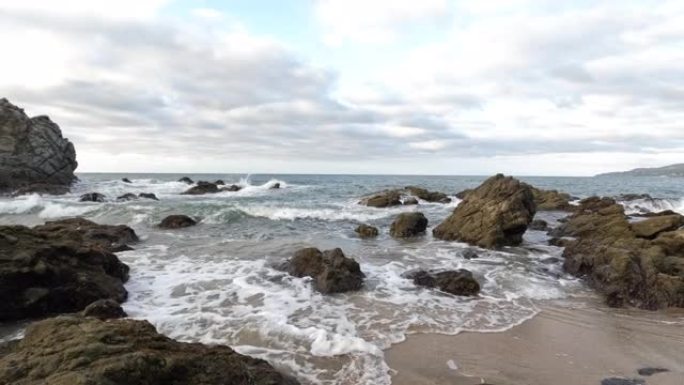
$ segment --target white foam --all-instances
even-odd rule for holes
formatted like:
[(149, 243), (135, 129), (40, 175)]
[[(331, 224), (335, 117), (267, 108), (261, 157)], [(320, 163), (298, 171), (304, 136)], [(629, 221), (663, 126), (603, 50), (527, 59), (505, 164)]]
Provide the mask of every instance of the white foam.
[(629, 201), (620, 201), (619, 203), (625, 207), (626, 214), (638, 214), (658, 212), (666, 210), (671, 210), (684, 215), (684, 198), (678, 199), (662, 199), (656, 198), (654, 199), (640, 199)]
[(46, 219), (66, 217), (82, 215), (96, 209), (97, 205), (74, 202), (70, 202), (61, 198), (48, 198), (35, 194), (13, 198), (0, 201), (0, 214), (36, 214), (39, 218)]

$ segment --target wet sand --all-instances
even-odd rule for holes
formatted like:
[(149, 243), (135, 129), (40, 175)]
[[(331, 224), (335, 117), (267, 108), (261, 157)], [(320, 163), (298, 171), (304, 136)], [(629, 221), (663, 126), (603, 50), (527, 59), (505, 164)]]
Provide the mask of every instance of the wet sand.
[[(464, 333), (454, 336), (430, 334), (411, 335), (403, 342), (386, 351), (386, 359), (390, 367), (396, 371), (393, 375), (393, 385), (472, 385), (481, 384), (504, 385), (600, 385), (603, 379), (614, 378), (637, 379), (648, 385), (684, 385), (684, 310), (654, 312), (609, 309), (598, 305), (594, 308), (546, 307), (534, 318), (505, 332), (497, 333)], [(667, 368), (669, 372), (640, 377), (637, 370), (646, 367)], [(628, 385), (614, 381), (613, 385)]]

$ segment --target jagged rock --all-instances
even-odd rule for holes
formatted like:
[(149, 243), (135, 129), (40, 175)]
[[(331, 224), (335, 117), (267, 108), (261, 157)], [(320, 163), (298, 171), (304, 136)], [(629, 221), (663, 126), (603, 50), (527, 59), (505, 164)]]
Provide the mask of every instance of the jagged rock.
[(418, 205), (419, 203), (417, 199), (413, 197), (408, 197), (403, 200), (403, 205)]
[[(76, 218), (71, 220), (52, 222), (32, 229), (22, 226), (0, 226), (0, 310), (0, 322), (5, 321), (39, 317), (59, 313), (80, 311), (96, 300), (109, 298), (122, 303), (128, 296), (123, 284), (128, 278), (128, 266), (123, 263), (107, 248), (112, 245), (110, 236), (114, 236), (116, 226), (105, 226), (99, 230), (97, 224)], [(82, 220), (83, 227), (75, 225)], [(118, 239), (116, 243), (121, 243), (126, 239)], [(125, 238), (125, 231), (119, 231)]]
[(67, 194), (70, 190), (69, 186), (64, 185), (60, 185), (40, 183), (34, 183), (18, 189), (13, 192), (12, 196), (17, 196), (33, 194), (46, 195), (62, 195)]
[(298, 385), (297, 381), (278, 372), (265, 361), (241, 355), (226, 346), (178, 342), (158, 333), (152, 325), (146, 321), (123, 319), (104, 321), (94, 318), (74, 316), (62, 316), (37, 322), (28, 327), (23, 340), (9, 347), (7, 353), (0, 357), (0, 383), (18, 385), (105, 385), (253, 385)]
[(188, 184), (194, 184), (194, 181), (190, 178), (186, 176), (184, 176), (177, 181), (180, 182)]
[(116, 198), (117, 201), (124, 201), (137, 200), (138, 198), (139, 197), (135, 194), (131, 193), (126, 193)]
[(137, 195), (140, 198), (153, 200), (160, 201), (154, 193), (141, 193)]
[(407, 278), (412, 279), (416, 285), (432, 288), (437, 288), (444, 292), (460, 296), (473, 296), (478, 294), (480, 290), (480, 285), (473, 277), (470, 271), (464, 269), (460, 269), (455, 271), (445, 271), (433, 273), (422, 270), (408, 274)]
[(223, 180), (219, 179), (220, 180), (217, 180), (213, 183), (218, 186), (221, 185), (225, 185), (225, 182)]
[(499, 174), (488, 179), (480, 186), (467, 195), (465, 199), (456, 207), (452, 215), (433, 230), (433, 235), (437, 238), (445, 240), (457, 240), (486, 248), (493, 248), (519, 245), (528, 226), (532, 221), (536, 211), (533, 195), (530, 186), (520, 182), (516, 179)]
[(373, 196), (362, 199), (359, 203), (360, 204), (371, 207), (382, 208), (402, 205), (401, 198), (401, 194), (394, 190), (390, 190), (373, 195)]
[(127, 315), (119, 303), (111, 299), (102, 299), (92, 303), (85, 308), (82, 313), (84, 317), (93, 317), (102, 320), (115, 319), (127, 317)]
[(362, 238), (373, 238), (378, 236), (379, 232), (377, 228), (369, 225), (364, 224), (360, 224), (355, 230), (356, 233)]
[(678, 247), (682, 239), (679, 231), (663, 233), (654, 240), (639, 238), (624, 213), (624, 208), (612, 199), (593, 197), (582, 201), (576, 213), (569, 217), (568, 221), (559, 227), (555, 232), (562, 236), (568, 236), (576, 238), (567, 242), (564, 252), (564, 269), (573, 275), (585, 277), (589, 285), (605, 295), (607, 303), (611, 306), (620, 306), (629, 305), (647, 309), (655, 309), (672, 306), (684, 308), (684, 262), (684, 249)]
[(197, 223), (196, 221), (188, 216), (184, 215), (171, 215), (164, 218), (158, 226), (165, 229), (175, 229), (188, 227), (196, 225)]
[(52, 238), (68, 238), (76, 242), (82, 243), (93, 244), (112, 252), (131, 249), (126, 247), (129, 244), (138, 242), (139, 238), (133, 229), (124, 225), (101, 225), (83, 218), (69, 218), (64, 220), (49, 221), (42, 225), (34, 227), (34, 230)]
[(322, 252), (318, 249), (314, 248), (306, 248), (296, 252), (294, 256), (287, 262), (286, 269), (289, 274), (298, 277), (310, 277), (314, 279), (314, 285), (315, 289), (322, 293), (326, 294), (339, 293), (358, 290), (362, 287), (365, 275), (362, 272), (359, 265), (355, 260), (348, 258), (343, 254), (342, 250), (338, 248)]
[(450, 203), (451, 199), (445, 194), (440, 192), (432, 192), (420, 187), (414, 186), (408, 186), (404, 189), (412, 195), (426, 201), (431, 202), (446, 203)]
[(88, 193), (81, 195), (79, 201), (84, 202), (99, 202), (101, 203), (106, 201), (106, 196), (102, 194), (95, 192), (91, 192), (93, 193)]
[(676, 230), (684, 225), (684, 217), (678, 214), (665, 216), (658, 216), (637, 222), (631, 224), (632, 229), (637, 237), (651, 239), (664, 232)]
[(127, 183), (133, 183), (127, 178), (125, 177), (121, 179), (122, 182)]
[(559, 211), (574, 211), (575, 207), (569, 203), (572, 198), (569, 194), (560, 192), (556, 190), (544, 190), (532, 187), (532, 191), (537, 210), (544, 211), (558, 210)]
[(243, 187), (234, 184), (228, 187), (222, 188), (220, 191), (236, 192), (241, 190), (242, 188)]
[(462, 200), (466, 198), (468, 194), (472, 192), (475, 189), (466, 189), (464, 190), (459, 192), (454, 195), (457, 197), (457, 198)]
[(535, 220), (533, 220), (530, 224), (528, 228), (531, 230), (542, 231), (546, 231), (550, 228), (548, 228), (548, 224), (546, 221), (539, 219)]
[(439, 192), (432, 192), (420, 187), (414, 186), (408, 186), (403, 189), (398, 189), (386, 190), (361, 199), (358, 204), (360, 204), (372, 207), (382, 208), (403, 205), (401, 204), (408, 205), (418, 204), (417, 198), (430, 202), (447, 203), (451, 202), (451, 200), (446, 194)]
[(30, 118), (19, 108), (12, 104), (6, 98), (0, 98), (0, 192), (9, 192), (35, 183), (66, 186), (70, 186), (77, 179), (74, 174), (77, 165), (74, 145), (67, 139), (63, 138), (60, 128), (46, 116), (41, 116)]
[(268, 188), (270, 189), (279, 189), (281, 188), (281, 184), (280, 183), (277, 183), (273, 184), (273, 185)]
[(410, 213), (403, 213), (398, 215), (392, 223), (390, 229), (390, 236), (397, 238), (406, 238), (415, 236), (424, 233), (428, 224), (427, 218), (421, 212), (412, 212)]
[(215, 193), (220, 192), (216, 184), (203, 181), (199, 181), (197, 185), (189, 189), (181, 194), (188, 195), (198, 195)]

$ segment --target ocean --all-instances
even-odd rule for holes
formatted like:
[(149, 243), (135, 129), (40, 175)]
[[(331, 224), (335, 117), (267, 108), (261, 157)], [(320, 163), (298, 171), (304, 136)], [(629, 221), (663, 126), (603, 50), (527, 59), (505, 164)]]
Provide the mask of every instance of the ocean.
[[(542, 231), (527, 231), (523, 246), (494, 251), (475, 249), (478, 259), (463, 258), (470, 245), (433, 239), (430, 230), (448, 216), (459, 201), (453, 194), (480, 184), (486, 176), (279, 175), (188, 174), (193, 180), (222, 181), (243, 186), (241, 191), (197, 196), (179, 195), (189, 186), (177, 181), (181, 174), (78, 174), (80, 180), (68, 195), (55, 197), (33, 195), (14, 198), (0, 198), (0, 224), (34, 225), (62, 217), (81, 216), (102, 224), (128, 224), (142, 238), (135, 250), (118, 253), (119, 258), (131, 267), (131, 279), (126, 285), (130, 297), (123, 307), (132, 318), (147, 319), (163, 333), (179, 340), (226, 344), (243, 353), (268, 360), (273, 365), (296, 375), (303, 384), (390, 384), (392, 370), (385, 362), (383, 351), (413, 333), (456, 334), (463, 331), (493, 332), (506, 330), (537, 315), (540, 304), (569, 302), (575, 305), (595, 302), (596, 296), (581, 281), (562, 272), (562, 249), (547, 245), (548, 236)], [(647, 193), (659, 199), (624, 202), (628, 212), (674, 210), (684, 214), (684, 179), (639, 177), (520, 177), (538, 188), (563, 190), (578, 198), (594, 195), (615, 196), (625, 193)], [(325, 296), (313, 290), (309, 280), (290, 276), (275, 268), (300, 248), (313, 246), (323, 250), (338, 247), (358, 261), (367, 278), (361, 292)], [(469, 269), (483, 286), (480, 296), (472, 298), (457, 297), (415, 286), (404, 273), (417, 269)], [(361, 197), (378, 190), (414, 185), (452, 195), (451, 204), (421, 202), (416, 206), (376, 209), (356, 204)], [(405, 211), (422, 211), (429, 220), (427, 235), (398, 241), (387, 234), (394, 216)], [(184, 214), (201, 219), (199, 226), (178, 230), (162, 230), (155, 226), (169, 214)], [(380, 228), (380, 237), (362, 241), (353, 231), (361, 222)], [(116, 203), (115, 198), (126, 193), (155, 193), (161, 201), (141, 200)], [(104, 203), (78, 202), (78, 197), (85, 192), (100, 192), (110, 199)], [(537, 216), (553, 225), (565, 214), (544, 211)], [(132, 184), (121, 182), (122, 177), (130, 178)], [(281, 189), (269, 189), (278, 182)]]

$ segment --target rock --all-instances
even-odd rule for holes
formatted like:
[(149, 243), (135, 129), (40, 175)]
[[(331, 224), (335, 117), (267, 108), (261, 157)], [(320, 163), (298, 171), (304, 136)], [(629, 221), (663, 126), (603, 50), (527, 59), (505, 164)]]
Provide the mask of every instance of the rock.
[(644, 217), (648, 218), (653, 217), (666, 216), (675, 215), (679, 215), (679, 214), (671, 210), (664, 210), (659, 212), (654, 212), (640, 213), (632, 214), (629, 216), (636, 217)]
[(646, 368), (641, 368), (637, 371), (639, 375), (644, 376), (651, 376), (655, 374), (667, 372), (670, 370), (663, 368), (644, 367)]
[(679, 231), (663, 233), (654, 240), (638, 237), (624, 212), (624, 208), (613, 199), (593, 197), (581, 201), (577, 211), (569, 217), (568, 221), (554, 231), (563, 236), (570, 236), (576, 238), (567, 242), (563, 253), (564, 261), (563, 268), (568, 273), (585, 278), (589, 285), (604, 295), (608, 304), (615, 307), (629, 305), (645, 309), (657, 309), (665, 307), (684, 307), (684, 262), (684, 249), (677, 247), (684, 238), (680, 238)]
[(418, 205), (419, 203), (417, 199), (412, 197), (408, 197), (403, 200), (403, 205)]
[(634, 379), (618, 378), (614, 377), (612, 378), (608, 378), (604, 379), (601, 381), (601, 385), (645, 385), (645, 381), (641, 379)]
[(281, 184), (280, 183), (277, 183), (273, 184), (273, 185), (268, 188), (270, 189), (279, 189), (281, 188)]
[(76, 242), (96, 245), (111, 252), (115, 252), (125, 250), (132, 250), (126, 245), (140, 241), (134, 230), (127, 226), (123, 225), (101, 225), (83, 218), (69, 218), (64, 220), (49, 221), (42, 225), (34, 227), (33, 229), (51, 238), (68, 238)]
[(464, 190), (459, 192), (454, 195), (457, 197), (457, 198), (462, 200), (466, 198), (468, 194), (472, 192), (475, 189), (466, 189)]
[(177, 181), (180, 182), (188, 184), (194, 184), (194, 181), (190, 178), (186, 176), (184, 176)]
[(137, 195), (139, 196), (138, 197), (143, 199), (147, 199), (159, 201), (159, 200), (155, 194), (153, 193), (141, 193)]
[(165, 229), (175, 229), (188, 227), (196, 225), (197, 223), (196, 221), (188, 216), (184, 215), (171, 215), (164, 218), (158, 226)]
[(0, 192), (9, 192), (36, 183), (69, 187), (77, 179), (73, 172), (77, 166), (75, 150), (73, 144), (67, 139), (63, 138), (60, 128), (46, 116), (41, 116), (30, 118), (19, 108), (12, 104), (6, 98), (0, 98)]
[(341, 249), (338, 248), (322, 252), (315, 248), (306, 248), (296, 252), (294, 256), (287, 263), (286, 269), (289, 274), (298, 277), (310, 277), (314, 279), (314, 288), (320, 292), (326, 294), (339, 293), (358, 290), (362, 287), (365, 275), (361, 272), (359, 264), (355, 260), (345, 257)]
[(124, 201), (137, 200), (138, 198), (139, 197), (135, 194), (131, 193), (127, 193), (125, 194), (120, 196), (115, 199), (118, 201)]
[(127, 178), (125, 177), (121, 179), (122, 182), (127, 183), (133, 183)]
[(215, 193), (219, 192), (217, 185), (209, 182), (199, 181), (197, 185), (189, 189), (181, 194), (188, 195), (199, 195), (206, 194)]
[(88, 193), (81, 195), (79, 201), (82, 202), (99, 202), (101, 203), (106, 201), (106, 197), (102, 194), (95, 192), (91, 192), (93, 193)]
[(636, 236), (642, 238), (652, 239), (661, 233), (678, 229), (684, 225), (684, 217), (678, 214), (673, 215), (653, 217), (642, 221), (632, 223), (631, 226)]
[(530, 186), (520, 182), (516, 179), (499, 174), (488, 179), (480, 186), (471, 192), (455, 209), (451, 216), (433, 230), (433, 235), (437, 238), (445, 240), (455, 240), (465, 242), (485, 248), (494, 248), (519, 245), (528, 226), (532, 221), (536, 211), (533, 195)]
[(473, 277), (470, 271), (464, 269), (460, 269), (455, 271), (445, 271), (433, 273), (422, 270), (408, 275), (408, 278), (412, 279), (416, 285), (432, 288), (437, 288), (444, 292), (460, 296), (473, 296), (478, 294), (480, 290), (480, 285)]
[(10, 347), (8, 353), (0, 357), (0, 383), (20, 385), (92, 385), (96, 384), (117, 385), (257, 385), (298, 385), (297, 381), (278, 372), (265, 361), (239, 354), (227, 346), (178, 342), (158, 333), (152, 325), (146, 321), (123, 319), (104, 321), (98, 319), (75, 316), (60, 316), (31, 324), (27, 329), (24, 339)]
[(222, 188), (220, 191), (236, 192), (241, 190), (242, 188), (243, 187), (234, 184), (228, 187)]
[(50, 184), (40, 183), (35, 183), (20, 188), (14, 191), (12, 195), (17, 196), (32, 194), (47, 195), (63, 195), (69, 192), (70, 190), (69, 186), (61, 185)]
[(548, 231), (548, 224), (546, 221), (539, 219), (535, 220), (533, 220), (530, 224), (528, 228), (531, 230), (542, 231)]
[(364, 224), (360, 224), (355, 230), (356, 233), (362, 238), (373, 238), (378, 236), (379, 232), (377, 228), (375, 227)]
[(451, 199), (445, 194), (440, 192), (432, 192), (420, 187), (414, 186), (408, 186), (404, 189), (412, 195), (421, 199), (429, 202), (446, 203), (450, 203)]
[(129, 267), (122, 263), (106, 246), (110, 241), (99, 237), (100, 233), (91, 228), (80, 228), (61, 224), (49, 223), (32, 229), (22, 226), (0, 226), (0, 304), (0, 322), (20, 319), (42, 317), (53, 314), (80, 311), (96, 300), (110, 298), (117, 302), (123, 302), (128, 296), (123, 284), (128, 278)]
[(465, 249), (462, 254), (463, 258), (464, 258), (468, 260), (479, 258), (479, 256), (475, 250), (471, 249)]
[(111, 299), (104, 299), (93, 302), (84, 309), (82, 313), (84, 317), (93, 317), (102, 320), (115, 319), (127, 317), (127, 315), (119, 303)]
[(221, 185), (225, 185), (225, 182), (223, 180), (219, 179), (220, 180), (217, 180), (213, 183), (218, 186)]
[(361, 200), (359, 203), (360, 204), (371, 207), (382, 208), (402, 205), (401, 196), (397, 191), (391, 190), (390, 191), (386, 191)]
[(616, 200), (621, 201), (629, 201), (642, 200), (653, 201), (654, 199), (653, 197), (648, 194), (638, 194), (631, 193), (627, 194), (622, 194), (616, 197)]
[(402, 213), (397, 216), (391, 225), (390, 230), (390, 236), (397, 238), (406, 238), (415, 236), (424, 233), (427, 227), (428, 221), (426, 217), (421, 212), (414, 212), (410, 213)]
[(571, 197), (569, 194), (560, 192), (556, 190), (544, 190), (532, 187), (532, 191), (537, 210), (544, 211), (574, 211), (575, 207), (570, 203)]
[(572, 239), (560, 237), (552, 237), (548, 242), (549, 245), (560, 247), (566, 247), (571, 241), (572, 243)]

